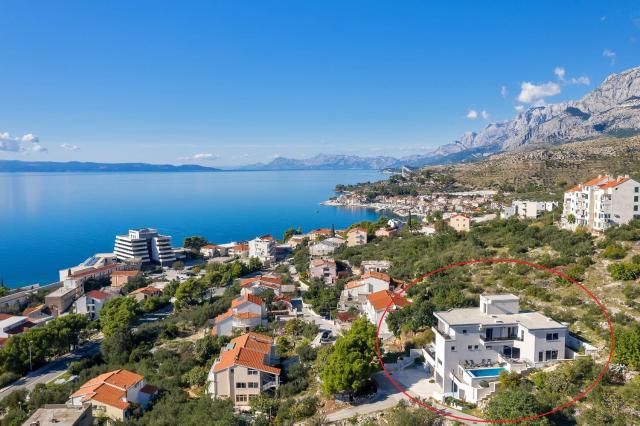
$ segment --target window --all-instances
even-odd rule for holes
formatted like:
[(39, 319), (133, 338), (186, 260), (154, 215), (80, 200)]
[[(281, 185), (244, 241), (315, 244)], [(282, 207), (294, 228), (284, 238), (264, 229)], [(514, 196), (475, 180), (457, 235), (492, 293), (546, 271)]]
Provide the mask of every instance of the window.
[(462, 329), (462, 334), (467, 334), (467, 330), (466, 329)]
[(247, 384), (244, 382), (237, 382), (236, 384), (236, 388), (239, 389), (243, 389), (247, 387)]
[(492, 346), (488, 345), (486, 347), (487, 350), (492, 350)]
[(541, 362), (543, 361), (543, 353), (541, 350), (538, 354), (538, 361)]
[(468, 345), (468, 350), (471, 351), (472, 349), (472, 345)]
[(248, 369), (247, 372), (248, 375), (257, 375), (258, 373), (258, 371), (254, 369)]
[(634, 202), (638, 202), (639, 197), (638, 196), (634, 196)]
[(479, 346), (477, 345), (475, 345), (474, 348), (474, 350), (478, 350)]
[(551, 353), (551, 359), (555, 360), (558, 359), (558, 351), (556, 350), (552, 350)]
[(638, 207), (636, 204), (634, 207), (634, 211), (638, 211)]
[(454, 346), (452, 346), (451, 349), (452, 352), (455, 352), (456, 351), (456, 347)]
[(236, 402), (247, 402), (248, 400), (248, 399), (247, 395), (236, 395)]
[(547, 333), (546, 336), (546, 340), (549, 341), (555, 341), (559, 340), (559, 335), (556, 331), (556, 333)]
[(635, 193), (636, 193), (640, 192), (640, 187), (635, 187)]
[(259, 384), (257, 383), (259, 382), (249, 382), (248, 385), (249, 388), (257, 389)]

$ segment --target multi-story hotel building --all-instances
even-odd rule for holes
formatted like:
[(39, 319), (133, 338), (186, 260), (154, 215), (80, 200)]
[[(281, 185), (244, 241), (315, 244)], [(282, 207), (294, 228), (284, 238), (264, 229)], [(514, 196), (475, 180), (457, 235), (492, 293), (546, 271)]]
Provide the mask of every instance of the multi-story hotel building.
[(612, 226), (628, 223), (630, 220), (640, 218), (640, 183), (627, 176), (623, 176), (616, 178), (606, 175), (600, 175), (595, 178), (576, 186), (565, 192), (561, 224), (564, 228), (573, 230), (580, 226), (594, 232), (602, 232)]
[(156, 262), (163, 266), (169, 266), (176, 260), (174, 251), (171, 245), (171, 236), (160, 235), (156, 229), (148, 228), (133, 230), (129, 230), (128, 235), (116, 235), (114, 252), (119, 260), (138, 259), (143, 263)]
[(542, 367), (558, 360), (570, 358), (575, 353), (565, 348), (568, 327), (537, 312), (525, 312), (519, 310), (519, 298), (511, 293), (498, 295), (481, 295), (479, 308), (463, 308), (433, 313), (439, 323), (433, 329), (435, 336), (435, 344), (424, 351), (426, 361), (434, 372), (434, 380), (443, 392), (433, 396), (439, 399), (449, 396), (474, 403), (494, 393), (501, 372), (519, 372), (536, 367)]

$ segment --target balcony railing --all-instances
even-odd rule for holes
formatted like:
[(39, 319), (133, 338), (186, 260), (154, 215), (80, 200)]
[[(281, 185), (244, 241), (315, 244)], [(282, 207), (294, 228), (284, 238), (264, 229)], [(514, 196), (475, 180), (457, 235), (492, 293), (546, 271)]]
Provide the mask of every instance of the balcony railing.
[(490, 342), (511, 341), (523, 341), (523, 339), (516, 335), (508, 336), (493, 336), (489, 338), (486, 337), (488, 336), (481, 335), (480, 337), (481, 341), (486, 342)]

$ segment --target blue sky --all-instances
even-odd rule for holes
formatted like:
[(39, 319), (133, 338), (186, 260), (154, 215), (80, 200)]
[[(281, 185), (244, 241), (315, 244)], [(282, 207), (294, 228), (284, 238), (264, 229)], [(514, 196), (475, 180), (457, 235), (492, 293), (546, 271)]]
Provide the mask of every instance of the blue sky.
[(7, 0), (0, 3), (0, 59), (0, 84), (3, 100), (0, 104), (0, 159), (181, 163), (224, 166), (270, 160), (273, 156), (306, 157), (322, 152), (402, 156), (418, 153), (455, 139), (466, 130), (479, 130), (491, 121), (512, 118), (520, 106), (578, 98), (599, 84), (608, 74), (640, 65), (640, 3), (631, 1), (601, 2), (555, 2), (471, 1), (461, 2), (283, 1), (67, 1), (63, 2)]

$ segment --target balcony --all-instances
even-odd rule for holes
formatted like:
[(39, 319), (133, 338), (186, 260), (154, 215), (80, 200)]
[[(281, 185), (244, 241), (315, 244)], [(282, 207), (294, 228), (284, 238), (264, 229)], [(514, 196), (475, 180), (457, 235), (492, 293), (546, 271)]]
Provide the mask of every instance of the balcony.
[(452, 337), (447, 334), (443, 331), (438, 328), (434, 327), (432, 327), (432, 330), (439, 335), (445, 340), (452, 340)]
[(523, 341), (523, 339), (517, 336), (517, 335), (505, 336), (493, 336), (489, 338), (483, 335), (480, 335), (480, 340), (485, 343), (492, 342), (516, 341)]

